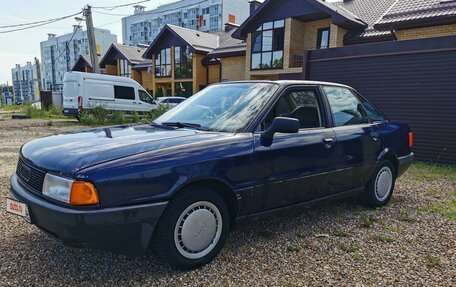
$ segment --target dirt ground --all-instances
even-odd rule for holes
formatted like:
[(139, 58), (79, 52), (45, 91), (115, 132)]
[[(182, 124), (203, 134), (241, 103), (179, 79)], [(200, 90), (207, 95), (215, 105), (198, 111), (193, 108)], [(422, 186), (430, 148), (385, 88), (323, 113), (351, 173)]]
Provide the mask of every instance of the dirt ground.
[(394, 196), (390, 204), (383, 208), (374, 210), (361, 207), (352, 200), (326, 204), (293, 212), (288, 214), (244, 222), (229, 236), (227, 244), (219, 256), (210, 264), (196, 270), (185, 272), (172, 271), (156, 260), (152, 253), (144, 257), (132, 258), (101, 251), (69, 248), (49, 237), (20, 218), (5, 213), (5, 200), (9, 192), (9, 177), (15, 171), (20, 146), (28, 141), (54, 133), (81, 128), (73, 123), (29, 120), (23, 121), (0, 121), (0, 286), (237, 286), (456, 286), (456, 222), (454, 216), (456, 177), (455, 168), (441, 168), (420, 164), (414, 165), (406, 175), (398, 180)]

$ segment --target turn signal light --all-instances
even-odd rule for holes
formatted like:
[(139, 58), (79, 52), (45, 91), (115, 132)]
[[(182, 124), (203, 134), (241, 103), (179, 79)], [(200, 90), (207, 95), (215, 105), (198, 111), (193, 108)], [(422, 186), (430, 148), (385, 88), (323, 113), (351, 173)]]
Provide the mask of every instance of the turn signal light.
[(79, 206), (87, 206), (99, 204), (99, 198), (98, 193), (95, 187), (91, 183), (80, 181), (75, 181), (72, 186), (70, 197), (70, 205)]
[(414, 143), (414, 136), (413, 132), (409, 132), (409, 137), (408, 135), (409, 143), (409, 148), (412, 148)]

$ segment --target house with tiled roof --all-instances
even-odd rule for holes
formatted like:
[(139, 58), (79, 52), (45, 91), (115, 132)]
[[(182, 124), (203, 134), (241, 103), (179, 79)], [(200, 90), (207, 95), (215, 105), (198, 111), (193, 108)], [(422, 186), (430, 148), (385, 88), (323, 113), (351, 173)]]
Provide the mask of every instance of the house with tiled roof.
[(105, 55), (99, 62), (100, 68), (105, 69), (105, 73), (110, 75), (114, 75), (126, 77), (130, 77), (134, 79), (139, 76), (132, 74), (132, 67), (140, 63), (144, 60), (142, 57), (147, 48), (129, 46), (116, 43), (113, 43), (109, 48)]
[[(207, 33), (167, 24), (144, 53), (143, 57), (149, 62), (143, 62), (132, 69), (140, 72), (142, 81), (138, 81), (155, 95), (178, 96), (188, 97), (201, 90), (208, 85), (225, 80), (237, 80), (244, 79), (245, 59), (245, 41), (232, 38), (233, 28), (238, 28), (232, 24), (228, 24), (225, 31), (213, 33)], [(227, 59), (226, 70), (223, 60)], [(234, 72), (238, 69), (242, 74)]]
[(306, 52), (310, 50), (334, 48), (359, 44), (407, 40), (456, 35), (456, 0), (296, 0), (266, 0), (262, 2), (255, 0), (251, 2), (251, 16), (233, 33), (233, 37), (246, 42), (245, 79), (290, 79), (301, 78)]

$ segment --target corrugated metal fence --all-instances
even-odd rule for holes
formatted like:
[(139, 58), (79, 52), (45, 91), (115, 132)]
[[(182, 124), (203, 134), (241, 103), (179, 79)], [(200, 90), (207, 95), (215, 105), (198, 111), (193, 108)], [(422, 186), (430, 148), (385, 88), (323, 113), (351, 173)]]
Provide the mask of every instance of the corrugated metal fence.
[(338, 82), (352, 86), (372, 102), (392, 120), (399, 120), (408, 122), (415, 133), (415, 152), (419, 160), (451, 164), (456, 164), (456, 36), (417, 40), (378, 43), (312, 51), (308, 52), (306, 66), (303, 70), (305, 79), (324, 81)]

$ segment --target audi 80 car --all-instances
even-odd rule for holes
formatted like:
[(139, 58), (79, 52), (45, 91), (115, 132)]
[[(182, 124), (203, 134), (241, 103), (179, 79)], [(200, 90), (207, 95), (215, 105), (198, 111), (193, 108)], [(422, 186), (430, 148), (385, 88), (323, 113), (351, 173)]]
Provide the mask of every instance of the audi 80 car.
[(175, 268), (182, 269), (194, 268), (210, 262), (220, 251), (237, 220), (324, 200), (355, 196), (364, 204), (373, 207), (386, 205), (392, 196), (396, 179), (406, 171), (413, 159), (413, 134), (407, 124), (389, 120), (370, 103), (352, 88), (340, 84), (304, 81), (251, 81), (215, 84), (208, 87), (151, 123), (98, 128), (60, 134), (32, 141), (22, 146), (16, 172), (11, 176), (11, 197), (7, 201), (7, 210), (24, 218), (44, 231), (70, 246), (96, 248), (133, 255), (146, 253), (151, 247), (159, 257)]

